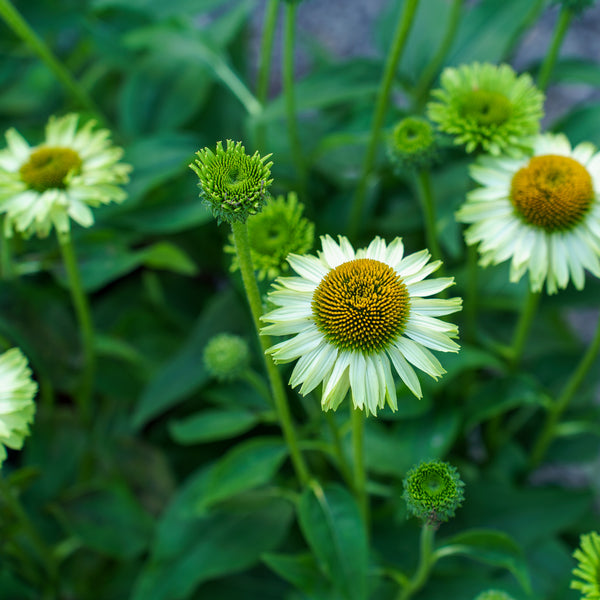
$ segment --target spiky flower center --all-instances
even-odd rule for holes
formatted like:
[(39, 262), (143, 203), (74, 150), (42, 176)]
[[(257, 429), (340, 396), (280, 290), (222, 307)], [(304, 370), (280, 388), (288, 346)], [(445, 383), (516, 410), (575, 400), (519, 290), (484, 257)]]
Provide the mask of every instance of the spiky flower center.
[(511, 116), (512, 108), (510, 100), (503, 94), (498, 92), (481, 89), (473, 89), (461, 99), (461, 116), (470, 118), (480, 125), (488, 126), (493, 125), (501, 125), (507, 121)]
[(21, 180), (30, 188), (42, 193), (51, 188), (65, 189), (67, 175), (71, 172), (78, 172), (83, 164), (79, 154), (70, 148), (52, 147), (41, 147), (31, 153), (28, 161), (20, 169)]
[(535, 156), (513, 176), (511, 187), (511, 201), (518, 214), (528, 223), (549, 232), (571, 229), (581, 221), (590, 208), (594, 197), (592, 179), (587, 169), (577, 161), (569, 157), (554, 155)]
[(332, 344), (341, 349), (352, 350), (359, 350), (366, 353), (377, 352), (387, 347), (401, 332), (408, 317), (410, 308), (410, 297), (406, 286), (392, 267), (375, 259), (361, 258), (341, 264), (326, 275), (314, 292), (312, 304), (313, 315), (318, 328)]

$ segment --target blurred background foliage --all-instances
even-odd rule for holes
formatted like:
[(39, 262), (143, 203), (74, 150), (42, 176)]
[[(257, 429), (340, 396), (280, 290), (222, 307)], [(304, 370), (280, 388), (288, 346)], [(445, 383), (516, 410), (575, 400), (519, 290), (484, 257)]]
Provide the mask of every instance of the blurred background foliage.
[[(574, 309), (598, 308), (600, 282), (589, 277), (584, 291), (544, 298), (520, 371), (510, 372), (497, 348), (507, 342), (528, 284), (509, 284), (506, 267), (489, 268), (480, 279), (478, 330), (457, 355), (443, 358), (448, 373), (439, 383), (424, 382), (424, 400), (418, 401), (400, 386), (397, 413), (387, 411), (366, 423), (366, 455), (373, 506), (371, 548), (352, 497), (339, 483), (330, 418), (341, 427), (344, 453), (350, 453), (345, 410), (325, 417), (316, 401), (289, 393), (310, 464), (323, 486), (322, 496), (296, 489), (271, 404), (247, 382), (219, 383), (210, 379), (200, 359), (208, 338), (223, 330), (241, 335), (252, 345), (254, 369), (262, 365), (237, 273), (230, 277), (226, 227), (218, 227), (198, 199), (196, 179), (187, 167), (196, 150), (228, 138), (273, 155), (273, 195), (296, 191), (319, 235), (343, 233), (370, 129), (374, 100), (402, 0), (387, 1), (371, 32), (377, 55), (340, 58), (306, 34), (300, 41), (312, 67), (294, 86), (304, 173), (297, 171), (285, 126), (286, 108), (280, 85), (280, 63), (273, 62), (271, 92), (264, 108), (255, 99), (256, 57), (249, 42), (251, 20), (260, 7), (253, 1), (200, 0), (29, 0), (14, 5), (92, 98), (96, 107), (82, 106), (10, 28), (0, 22), (0, 128), (15, 127), (35, 144), (49, 115), (77, 111), (111, 129), (133, 170), (126, 203), (98, 209), (94, 228), (73, 230), (85, 288), (91, 296), (99, 356), (93, 425), (86, 430), (74, 415), (71, 397), (83, 359), (56, 240), (13, 240), (15, 274), (0, 285), (0, 334), (27, 354), (40, 386), (36, 422), (21, 454), (12, 454), (2, 473), (21, 498), (37, 534), (12, 518), (9, 502), (0, 503), (0, 596), (8, 600), (49, 598), (163, 600), (191, 598), (325, 600), (395, 597), (393, 581), (385, 576), (387, 566), (414, 569), (419, 526), (407, 520), (399, 482), (414, 463), (435, 457), (453, 461), (466, 483), (466, 504), (439, 534), (446, 539), (468, 528), (497, 530), (504, 536), (464, 539), (465, 554), (441, 563), (419, 599), (471, 598), (487, 587), (503, 587), (518, 599), (563, 600), (579, 596), (568, 588), (578, 534), (598, 526), (598, 368), (592, 370), (574, 405), (570, 429), (551, 447), (547, 467), (527, 476), (526, 451), (542, 407), (574, 367), (585, 346), (566, 319)], [(540, 15), (557, 13), (545, 2), (483, 0), (464, 4), (459, 29), (443, 64), (512, 60), (524, 36)], [(411, 252), (425, 246), (422, 219), (410, 178), (395, 177), (382, 145), (368, 189), (367, 216), (355, 247), (374, 237), (402, 236)], [(468, 160), (459, 149), (446, 148), (443, 162), (434, 171), (439, 238), (458, 295), (464, 295), (466, 250), (454, 214), (469, 188)], [(411, 93), (437, 49), (452, 4), (446, 0), (422, 1), (397, 76), (386, 129), (411, 112)], [(546, 128), (565, 132), (574, 144), (585, 139), (600, 144), (600, 102), (571, 107)], [(553, 85), (600, 87), (600, 68), (596, 60), (561, 58), (553, 75)], [(483, 423), (502, 413), (513, 428), (491, 452), (486, 452)], [(536, 74), (537, 60), (520, 67)]]

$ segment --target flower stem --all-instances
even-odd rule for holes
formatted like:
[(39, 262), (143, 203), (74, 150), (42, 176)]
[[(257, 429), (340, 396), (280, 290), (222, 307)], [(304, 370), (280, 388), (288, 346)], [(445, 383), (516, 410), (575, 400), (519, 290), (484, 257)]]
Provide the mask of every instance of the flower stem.
[(336, 422), (335, 421), (332, 411), (324, 411), (325, 418), (333, 437), (333, 442), (340, 472), (349, 487), (352, 487), (354, 483), (353, 473), (344, 453), (340, 432)]
[(370, 137), (363, 163), (361, 175), (353, 200), (350, 214), (348, 232), (349, 237), (355, 237), (360, 227), (366, 194), (368, 179), (375, 160), (376, 153), (379, 144), (380, 134), (389, 100), (392, 86), (400, 59), (410, 31), (419, 0), (405, 0), (403, 10), (395, 32), (391, 48), (387, 58), (373, 116)]
[[(299, 448), (297, 436), (287, 401), (286, 393), (279, 371), (273, 362), (270, 356), (264, 353), (263, 356), (275, 406), (283, 433), (297, 477), (302, 485), (306, 485), (311, 477)], [(271, 341), (268, 336), (260, 335), (260, 318), (263, 312), (260, 294), (254, 273), (251, 256), (246, 223), (235, 222), (231, 225), (238, 261), (247, 298), (258, 337), (264, 352), (271, 346)]]
[(87, 424), (91, 418), (91, 400), (95, 370), (94, 331), (89, 302), (82, 285), (80, 274), (70, 233), (57, 233), (60, 247), (68, 279), (69, 287), (80, 331), (83, 350), (84, 364), (80, 387), (76, 396), (82, 421)]
[(465, 316), (464, 339), (472, 343), (476, 339), (477, 325), (478, 283), (479, 279), (478, 260), (478, 254), (475, 246), (469, 245), (467, 248), (467, 265), (464, 310)]
[(11, 239), (7, 237), (4, 227), (4, 219), (0, 219), (0, 279), (5, 281), (13, 278), (14, 272), (12, 258)]
[(537, 84), (540, 90), (545, 91), (548, 86), (552, 72), (560, 51), (561, 46), (572, 19), (573, 15), (572, 11), (568, 8), (563, 6), (557, 21), (549, 49), (541, 66), (538, 76)]
[(510, 351), (510, 365), (513, 370), (517, 367), (522, 357), (526, 341), (538, 307), (541, 296), (541, 292), (533, 292), (529, 287), (527, 297), (524, 304), (514, 333), (513, 340)]
[(417, 172), (416, 177), (418, 194), (422, 207), (425, 224), (426, 239), (428, 248), (430, 249), (433, 260), (440, 260), (442, 257), (441, 250), (437, 238), (435, 209), (431, 181), (431, 176), (429, 170), (422, 169)]
[(292, 156), (299, 179), (299, 194), (303, 201), (307, 201), (306, 186), (306, 168), (298, 131), (294, 87), (294, 51), (297, 3), (293, 2), (286, 2), (284, 10), (284, 43), (282, 59), (282, 75), (288, 133)]
[(354, 487), (365, 526), (368, 531), (369, 513), (369, 508), (368, 495), (366, 486), (367, 482), (364, 455), (364, 415), (363, 411), (354, 407), (351, 402), (350, 407), (351, 414), (352, 436), (353, 456), (354, 462), (353, 466), (354, 478)]
[(52, 52), (46, 43), (33, 30), (9, 0), (0, 0), (0, 15), (10, 29), (29, 46), (54, 74), (59, 81), (78, 103), (84, 108), (95, 114), (99, 121), (106, 122), (96, 104), (82, 86), (77, 82), (69, 71)]
[[(280, 0), (269, 0), (265, 10), (264, 22), (260, 53), (256, 93), (258, 101), (264, 106), (267, 100), (271, 70), (272, 54), (275, 30)], [(266, 127), (265, 122), (261, 121), (257, 124), (256, 135), (256, 143), (259, 153), (263, 154), (265, 145)]]
[(453, 0), (446, 26), (445, 35), (435, 55), (422, 72), (421, 76), (415, 87), (414, 96), (414, 102), (417, 110), (421, 110), (426, 102), (432, 84), (439, 71), (454, 40), (459, 24), (463, 0)]
[(596, 330), (593, 338), (585, 354), (574, 371), (557, 400), (550, 406), (546, 415), (546, 419), (541, 431), (533, 447), (530, 461), (531, 467), (536, 467), (544, 457), (552, 441), (556, 435), (558, 425), (561, 417), (592, 366), (597, 357), (600, 350), (600, 316), (599, 314)]
[(421, 589), (426, 582), (431, 569), (435, 563), (435, 558), (433, 554), (433, 545), (436, 529), (431, 525), (425, 523), (422, 527), (420, 539), (419, 562), (417, 569), (413, 577), (410, 581), (408, 585), (401, 589), (396, 600), (407, 600), (413, 596), (415, 592)]

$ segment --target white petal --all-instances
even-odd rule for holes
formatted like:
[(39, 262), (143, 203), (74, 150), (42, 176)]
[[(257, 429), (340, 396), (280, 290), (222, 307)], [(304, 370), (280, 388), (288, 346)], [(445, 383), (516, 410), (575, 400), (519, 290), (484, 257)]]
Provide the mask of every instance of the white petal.
[(388, 350), (388, 353), (395, 368), (403, 381), (415, 396), (419, 398), (422, 398), (421, 386), (417, 376), (413, 369), (400, 352), (395, 346), (391, 346)]
[(441, 364), (431, 352), (419, 344), (402, 336), (395, 344), (398, 349), (412, 365), (420, 369), (435, 379), (446, 373)]
[(327, 274), (329, 270), (318, 258), (309, 255), (303, 256), (291, 254), (286, 259), (292, 268), (301, 276), (308, 280), (318, 284)]

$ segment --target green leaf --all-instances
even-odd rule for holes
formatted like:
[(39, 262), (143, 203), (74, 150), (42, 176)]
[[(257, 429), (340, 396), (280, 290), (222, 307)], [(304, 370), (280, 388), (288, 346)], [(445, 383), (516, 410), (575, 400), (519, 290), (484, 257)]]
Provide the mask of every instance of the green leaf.
[(150, 541), (154, 526), (153, 519), (145, 511), (129, 490), (123, 485), (112, 484), (85, 489), (62, 501), (56, 510), (65, 528), (86, 546), (109, 556), (124, 560), (131, 560), (145, 551)]
[(526, 591), (531, 592), (531, 584), (528, 569), (521, 548), (512, 538), (503, 532), (490, 530), (471, 530), (459, 534), (445, 541), (443, 545), (436, 549), (435, 554), (437, 558), (453, 555), (462, 555), (487, 564), (508, 569), (515, 577)]
[(232, 438), (253, 428), (260, 421), (260, 416), (248, 410), (231, 408), (224, 410), (205, 410), (179, 420), (173, 420), (169, 422), (169, 431), (172, 438), (178, 443), (184, 445), (190, 445)]
[(345, 598), (353, 600), (367, 600), (367, 590), (368, 547), (365, 526), (354, 498), (347, 490), (336, 484), (322, 488), (316, 484), (303, 492), (298, 507), (298, 517), (302, 531), (312, 551), (319, 561), (325, 573)]
[(203, 364), (202, 353), (205, 345), (212, 336), (226, 329), (235, 329), (245, 316), (242, 312), (234, 294), (229, 291), (214, 296), (205, 308), (186, 342), (177, 354), (160, 369), (146, 387), (136, 407), (132, 420), (133, 426), (138, 429), (152, 419), (178, 404), (209, 380), (209, 376)]
[(557, 122), (553, 124), (552, 129), (556, 132), (562, 132), (568, 137), (572, 144), (576, 144), (586, 140), (600, 146), (600, 132), (597, 127), (598, 122), (600, 118), (600, 104), (593, 104), (587, 106), (575, 108)]
[(132, 600), (182, 600), (190, 597), (202, 582), (247, 569), (257, 562), (262, 554), (274, 550), (285, 535), (292, 519), (293, 513), (290, 503), (282, 499), (258, 495), (245, 497), (243, 501), (201, 514), (194, 508), (198, 498), (204, 495), (213, 470), (212, 466), (203, 468), (187, 481), (164, 513), (158, 526), (156, 537), (150, 558), (142, 569), (131, 596)]
[(240, 444), (230, 451), (214, 465), (202, 496), (198, 498), (195, 509), (201, 511), (213, 505), (230, 497), (268, 483), (275, 475), (281, 466), (287, 455), (287, 447), (280, 438), (256, 438)]
[(431, 460), (443, 457), (447, 453), (459, 432), (460, 418), (457, 412), (446, 412), (436, 411), (435, 413), (397, 423), (390, 428), (374, 420), (367, 421), (365, 429), (365, 452), (367, 467), (375, 473), (395, 476), (401, 479), (411, 467), (424, 460)]
[(143, 264), (151, 268), (165, 270), (184, 275), (192, 276), (198, 272), (198, 268), (191, 258), (185, 252), (175, 245), (168, 242), (159, 242), (143, 250), (141, 254), (143, 260)]
[(268, 553), (262, 556), (262, 560), (274, 571), (284, 579), (303, 592), (313, 600), (339, 600), (342, 598), (337, 591), (331, 588), (331, 585), (322, 574), (316, 562), (315, 557), (311, 554), (287, 555)]
[(552, 81), (557, 83), (576, 84), (585, 84), (600, 88), (600, 67), (597, 62), (579, 58), (567, 58), (557, 62), (552, 72)]

